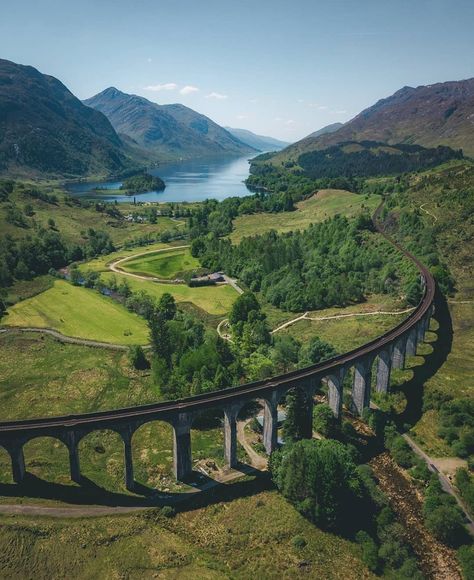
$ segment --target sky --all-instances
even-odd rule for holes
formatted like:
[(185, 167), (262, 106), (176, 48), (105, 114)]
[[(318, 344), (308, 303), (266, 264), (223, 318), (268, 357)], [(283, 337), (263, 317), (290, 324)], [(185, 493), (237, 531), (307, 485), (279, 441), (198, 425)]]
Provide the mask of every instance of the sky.
[(474, 77), (474, 1), (467, 0), (126, 0), (0, 0), (0, 57), (31, 66), (60, 79), (78, 98), (84, 99), (110, 86), (143, 96), (159, 104), (180, 102), (210, 117), (221, 125), (244, 128), (292, 142), (330, 123), (347, 121), (362, 110), (406, 85), (414, 86)]

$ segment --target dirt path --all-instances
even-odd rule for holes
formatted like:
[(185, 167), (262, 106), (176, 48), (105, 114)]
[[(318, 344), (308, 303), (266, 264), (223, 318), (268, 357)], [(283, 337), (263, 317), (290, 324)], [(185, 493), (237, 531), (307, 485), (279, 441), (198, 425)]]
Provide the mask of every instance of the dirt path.
[(424, 203), (419, 206), (420, 210), (421, 210), (432, 217), (436, 221), (438, 221), (438, 218), (433, 214), (429, 211), (425, 209), (424, 210), (424, 206), (428, 204), (433, 202), (427, 202), (425, 203)]
[(247, 440), (245, 432), (245, 426), (252, 420), (250, 419), (243, 421), (237, 421), (237, 438), (239, 442), (244, 448), (251, 462), (251, 466), (257, 469), (262, 470), (267, 470), (267, 459), (258, 454)]
[[(98, 348), (103, 348), (111, 350), (128, 351), (129, 347), (125, 345), (121, 345), (112, 343), (106, 343), (98, 341), (67, 336), (53, 329), (37, 327), (17, 327), (13, 328), (4, 328), (0, 330), (1, 334), (24, 332), (31, 332), (49, 335), (63, 343), (75, 344)], [(145, 350), (151, 346), (144, 346)]]
[(415, 309), (412, 307), (410, 308), (398, 311), (375, 311), (371, 312), (355, 313), (343, 314), (320, 317), (313, 317), (309, 316), (309, 312), (305, 312), (305, 313), (293, 319), (286, 322), (274, 329), (271, 333), (276, 333), (301, 320), (320, 321), (339, 319), (355, 317), (361, 317), (379, 315), (396, 315), (405, 314), (410, 312)]
[(405, 528), (407, 533), (407, 539), (418, 557), (423, 574), (428, 578), (436, 580), (461, 580), (462, 576), (455, 555), (455, 551), (445, 546), (433, 537), (426, 529), (423, 524), (422, 505), (422, 498), (402, 471), (394, 462), (388, 453), (383, 453), (373, 459), (370, 463), (378, 480), (381, 488), (389, 498), (390, 505)]

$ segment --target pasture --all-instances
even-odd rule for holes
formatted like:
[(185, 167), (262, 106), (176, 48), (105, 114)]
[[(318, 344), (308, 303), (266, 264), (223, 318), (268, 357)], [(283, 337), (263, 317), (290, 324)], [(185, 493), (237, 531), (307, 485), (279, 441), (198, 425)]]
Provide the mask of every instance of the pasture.
[(250, 214), (237, 217), (234, 221), (234, 228), (229, 237), (233, 243), (238, 243), (243, 237), (258, 235), (273, 229), (279, 232), (286, 232), (301, 229), (306, 229), (312, 223), (320, 222), (339, 214), (352, 217), (367, 209), (372, 213), (380, 202), (380, 196), (376, 195), (365, 196), (342, 190), (322, 190), (311, 197), (297, 204), (297, 210), (290, 212)]

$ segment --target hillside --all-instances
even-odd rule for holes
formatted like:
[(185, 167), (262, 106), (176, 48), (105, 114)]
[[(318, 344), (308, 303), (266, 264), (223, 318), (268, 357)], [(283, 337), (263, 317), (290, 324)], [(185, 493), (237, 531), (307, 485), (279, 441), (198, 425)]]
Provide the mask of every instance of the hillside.
[(103, 175), (122, 172), (133, 167), (121, 141), (108, 120), (104, 115), (85, 106), (56, 78), (41, 73), (33, 67), (20, 65), (6, 60), (0, 60), (0, 172), (22, 175), (29, 174), (41, 174), (71, 176)]
[(275, 158), (275, 162), (291, 159), (296, 160), (299, 155), (310, 151), (324, 149), (341, 142), (371, 140), (394, 144), (400, 143), (417, 144), (427, 147), (443, 145), (458, 149), (462, 148), (466, 155), (474, 156), (474, 78), (468, 80), (447, 82), (413, 88), (405, 87), (363, 111), (335, 132), (322, 135), (311, 135), (289, 147)]
[(323, 135), (332, 133), (340, 129), (343, 125), (343, 123), (337, 122), (328, 125), (308, 135), (308, 138), (315, 138), (320, 136)]
[(222, 155), (240, 155), (253, 154), (255, 150), (242, 142), (208, 118), (181, 104), (159, 105), (139, 96), (124, 93), (115, 88), (111, 87), (84, 101), (86, 105), (106, 115), (117, 132), (125, 135), (147, 150), (154, 153), (160, 160), (188, 159), (198, 157)]
[(226, 127), (226, 130), (241, 141), (251, 147), (261, 152), (281, 150), (289, 145), (289, 143), (271, 137), (259, 135), (245, 129)]

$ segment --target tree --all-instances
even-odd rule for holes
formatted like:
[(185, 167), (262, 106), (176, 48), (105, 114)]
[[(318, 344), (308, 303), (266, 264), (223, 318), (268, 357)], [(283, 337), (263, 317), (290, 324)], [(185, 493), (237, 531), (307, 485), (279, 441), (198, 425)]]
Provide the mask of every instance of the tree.
[(462, 514), (457, 506), (442, 505), (436, 508), (427, 515), (425, 522), (428, 529), (440, 540), (444, 543), (452, 546), (458, 544), (460, 538), (462, 538), (465, 532), (463, 523)]
[(311, 418), (312, 402), (303, 390), (295, 388), (289, 391), (286, 397), (286, 417), (283, 423), (283, 437), (286, 442), (291, 442), (298, 441), (305, 438), (311, 438), (312, 434), (312, 416)]
[(355, 464), (348, 449), (340, 442), (333, 440), (302, 440), (282, 449), (276, 452), (276, 457), (271, 460), (272, 476), (280, 492), (307, 518), (324, 528), (335, 529), (342, 523), (347, 516), (346, 511), (351, 509), (351, 505), (361, 497), (361, 483), (357, 473)]
[(319, 404), (315, 406), (313, 414), (313, 427), (315, 431), (316, 431), (325, 437), (329, 437), (333, 435), (337, 425), (337, 421), (332, 410), (328, 405), (324, 404)]
[(317, 337), (312, 337), (309, 341), (302, 346), (300, 353), (299, 366), (301, 367), (313, 365), (328, 359), (336, 355), (336, 350), (331, 344)]
[(164, 293), (161, 297), (159, 301), (157, 306), (157, 310), (163, 314), (164, 320), (168, 321), (173, 319), (176, 315), (177, 309), (175, 300), (172, 295), (168, 293)]
[(232, 325), (236, 324), (239, 322), (246, 322), (249, 318), (250, 312), (255, 311), (260, 314), (261, 308), (255, 295), (251, 292), (243, 292), (235, 301), (229, 314), (229, 320)]
[(153, 352), (155, 356), (163, 360), (170, 369), (171, 363), (172, 346), (170, 339), (169, 329), (167, 325), (167, 320), (165, 314), (158, 309), (150, 318), (149, 322), (150, 336)]
[(135, 345), (129, 348), (129, 359), (130, 365), (134, 368), (138, 370), (143, 370), (149, 368), (149, 364), (142, 347), (139, 345)]

